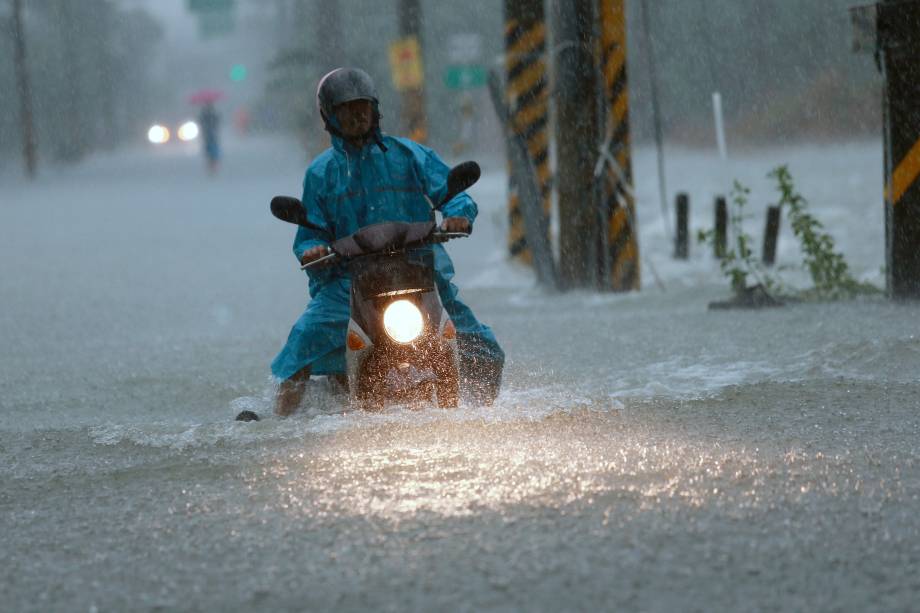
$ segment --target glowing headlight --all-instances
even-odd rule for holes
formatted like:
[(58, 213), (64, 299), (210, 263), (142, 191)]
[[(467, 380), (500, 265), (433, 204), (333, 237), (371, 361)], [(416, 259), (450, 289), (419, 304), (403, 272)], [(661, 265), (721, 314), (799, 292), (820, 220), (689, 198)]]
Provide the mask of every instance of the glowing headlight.
[(168, 142), (170, 136), (170, 132), (165, 126), (159, 125), (154, 125), (148, 130), (147, 136), (149, 141), (154, 144), (162, 144)]
[(199, 126), (193, 121), (187, 121), (180, 126), (178, 130), (178, 136), (181, 141), (191, 141), (198, 137), (199, 133)]
[(407, 300), (397, 300), (387, 306), (383, 314), (384, 329), (393, 340), (400, 343), (408, 343), (416, 339), (421, 333), (423, 329), (423, 321), (421, 312), (413, 303)]

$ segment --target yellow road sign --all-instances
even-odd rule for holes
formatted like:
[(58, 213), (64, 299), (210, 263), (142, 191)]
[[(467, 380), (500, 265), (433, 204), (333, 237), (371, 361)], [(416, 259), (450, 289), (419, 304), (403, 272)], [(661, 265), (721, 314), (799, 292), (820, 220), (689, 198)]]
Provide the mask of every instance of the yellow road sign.
[(393, 85), (399, 91), (421, 88), (424, 77), (419, 40), (416, 36), (409, 36), (394, 42), (390, 45), (389, 54)]

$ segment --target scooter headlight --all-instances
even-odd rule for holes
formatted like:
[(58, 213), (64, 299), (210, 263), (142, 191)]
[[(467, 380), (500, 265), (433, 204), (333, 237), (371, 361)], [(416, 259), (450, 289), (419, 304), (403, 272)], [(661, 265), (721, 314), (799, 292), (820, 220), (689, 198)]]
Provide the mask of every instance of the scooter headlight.
[(396, 300), (386, 307), (383, 316), (384, 329), (391, 339), (400, 343), (409, 343), (416, 339), (423, 331), (423, 320), (421, 312), (415, 304), (408, 300)]

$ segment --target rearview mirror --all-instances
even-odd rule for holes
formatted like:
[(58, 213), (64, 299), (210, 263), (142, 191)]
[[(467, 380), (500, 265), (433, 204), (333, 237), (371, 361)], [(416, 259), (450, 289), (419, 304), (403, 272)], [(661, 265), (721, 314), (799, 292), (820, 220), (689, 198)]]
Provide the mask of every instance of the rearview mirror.
[(270, 207), (272, 214), (280, 220), (319, 231), (325, 232), (324, 229), (308, 221), (301, 201), (296, 198), (285, 196), (276, 196), (271, 200)]
[(474, 161), (467, 161), (459, 164), (451, 169), (448, 175), (447, 182), (448, 191), (440, 204), (444, 204), (476, 183), (479, 179), (481, 175), (481, 170), (479, 165)]

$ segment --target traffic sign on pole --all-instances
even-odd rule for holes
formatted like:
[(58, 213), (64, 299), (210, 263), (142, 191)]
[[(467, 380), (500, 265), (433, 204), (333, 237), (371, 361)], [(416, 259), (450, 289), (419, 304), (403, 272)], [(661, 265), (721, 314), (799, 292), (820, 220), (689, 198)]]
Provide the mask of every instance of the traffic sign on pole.
[(215, 11), (211, 12), (198, 13), (198, 29), (200, 37), (204, 39), (213, 38), (227, 34), (234, 31), (236, 24), (235, 16), (234, 12)]
[(444, 74), (444, 83), (448, 89), (459, 90), (463, 90), (479, 88), (485, 86), (487, 81), (487, 72), (485, 67), (480, 65), (455, 65), (447, 68)]
[(394, 87), (399, 91), (405, 91), (420, 88), (423, 82), (423, 74), (420, 45), (417, 36), (408, 36), (390, 44), (389, 54)]
[(235, 16), (236, 0), (187, 0), (188, 11), (195, 13), (198, 19), (198, 30), (200, 38), (205, 39), (212, 38), (227, 34), (235, 30), (236, 23)]
[(206, 13), (222, 11), (225, 12), (233, 10), (235, 7), (235, 0), (188, 0), (188, 9), (192, 12), (199, 12)]

